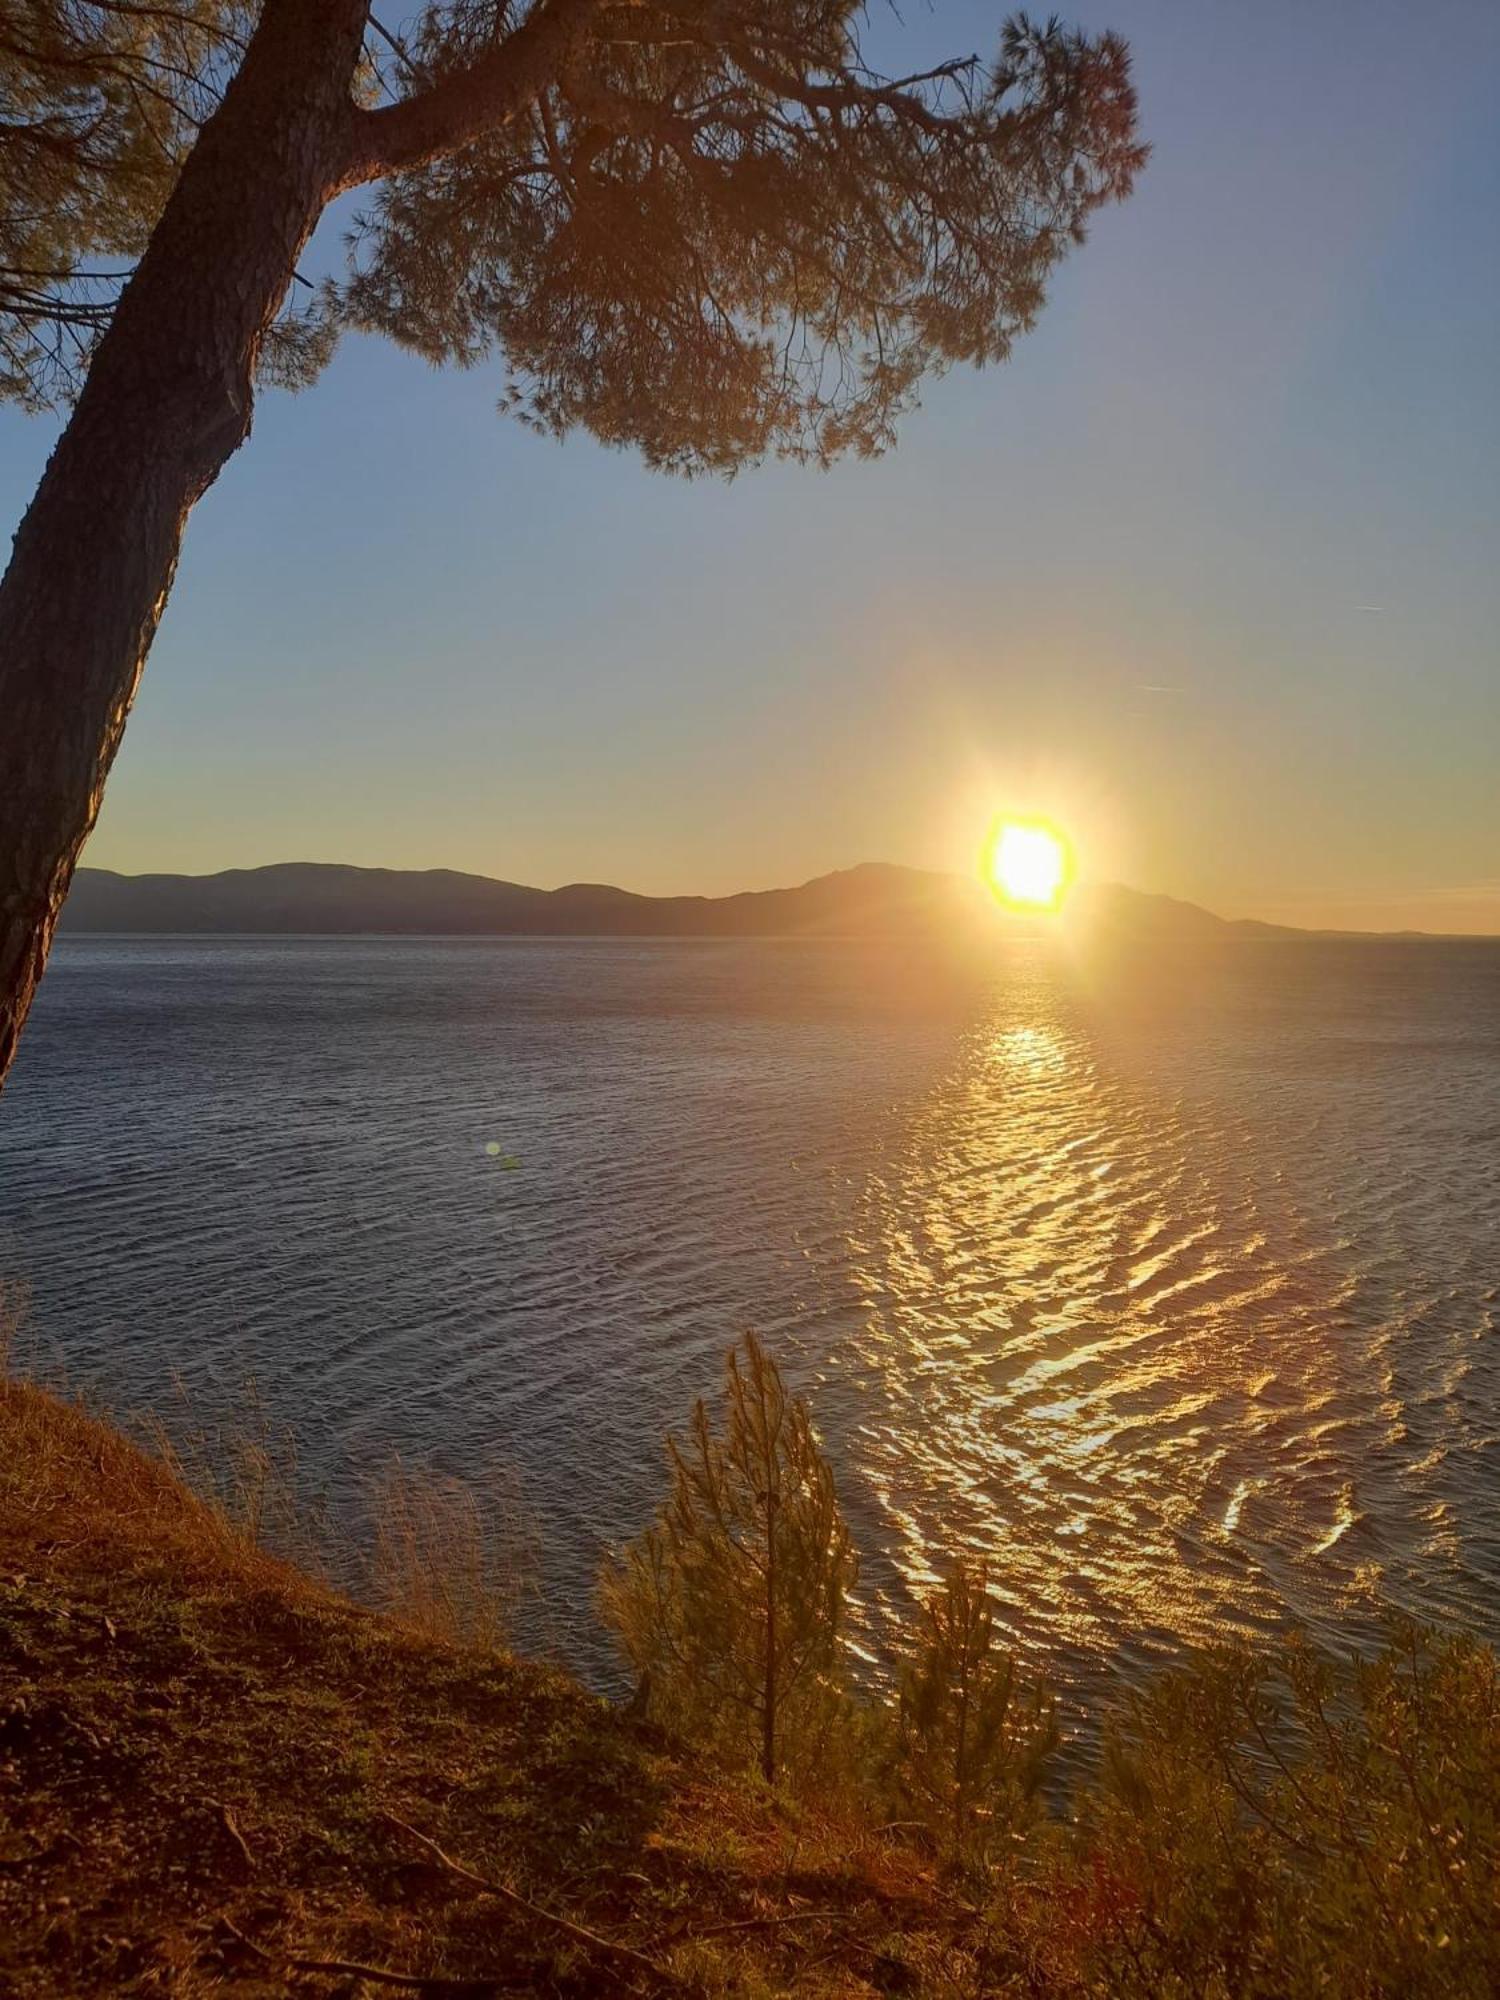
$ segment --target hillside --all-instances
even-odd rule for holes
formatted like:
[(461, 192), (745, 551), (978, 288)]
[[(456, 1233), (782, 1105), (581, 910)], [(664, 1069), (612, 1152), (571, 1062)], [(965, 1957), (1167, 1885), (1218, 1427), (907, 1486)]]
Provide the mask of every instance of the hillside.
[(552, 892), (448, 870), (398, 871), (295, 862), (203, 877), (162, 875), (130, 877), (86, 868), (78, 872), (63, 921), (69, 930), (94, 932), (403, 933), (451, 935), (744, 936), (906, 933), (945, 924), (978, 901), (978, 892), (950, 877), (871, 865), (816, 879), (799, 887), (722, 897), (645, 897), (608, 885), (572, 884)]
[(872, 1994), (954, 1922), (954, 1908), (917, 1860), (711, 1773), (550, 1667), (435, 1642), (341, 1599), (306, 1575), (257, 1551), (155, 1460), (86, 1412), (22, 1383), (0, 1382), (0, 1995), (51, 2000), (106, 1994), (201, 1996), (368, 1995), (396, 1988), (434, 1995), (736, 1993)]
[[(872, 863), (813, 879), (800, 886), (719, 897), (650, 897), (606, 885), (576, 884), (548, 891), (451, 870), (401, 871), (308, 863), (291, 863), (206, 876), (164, 875), (127, 876), (86, 867), (78, 871), (61, 923), (64, 933), (385, 934), (675, 937), (917, 937), (1027, 924), (1028, 919), (1001, 912), (977, 883), (962, 877)], [(1092, 924), (1149, 937), (1296, 936), (1271, 926), (1228, 922), (1194, 905), (1110, 885), (1077, 892), (1077, 914)]]

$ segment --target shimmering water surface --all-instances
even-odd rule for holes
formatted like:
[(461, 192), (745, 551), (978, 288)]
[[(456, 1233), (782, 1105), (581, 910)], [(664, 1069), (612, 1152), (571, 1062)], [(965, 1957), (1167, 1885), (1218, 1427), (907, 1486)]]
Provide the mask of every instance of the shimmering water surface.
[(812, 1399), (864, 1557), (864, 1636), (878, 1654), (885, 1619), (957, 1543), (993, 1553), (1017, 1641), (1081, 1692), (1225, 1628), (1257, 1629), (1295, 1615), (1329, 1638), (1365, 1637), (1382, 1599), (1500, 1636), (1500, 948), (1425, 944), (1253, 944), (1090, 963), (1041, 942), (1014, 943), (987, 964), (935, 965), (906, 949), (801, 944), (239, 939), (63, 941), (0, 1112), (0, 1274), (28, 1287), (31, 1345), (126, 1404), (164, 1402), (175, 1374), (207, 1402), (251, 1375), (332, 1492), (390, 1448), (446, 1471), (513, 1467), (541, 1538), (547, 1631), (588, 1672), (608, 1670), (588, 1605), (600, 1548), (643, 1523), (661, 1487), (659, 1434), (717, 1381), (722, 1349), (746, 1326), (761, 1330)]

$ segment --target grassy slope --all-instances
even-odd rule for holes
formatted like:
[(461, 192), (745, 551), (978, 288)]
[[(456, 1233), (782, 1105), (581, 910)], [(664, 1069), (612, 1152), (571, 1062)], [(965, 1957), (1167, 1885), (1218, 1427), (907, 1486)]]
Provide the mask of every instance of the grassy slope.
[[(556, 1671), (424, 1642), (250, 1548), (160, 1465), (87, 1413), (24, 1384), (0, 1383), (0, 1996), (48, 2000), (107, 1991), (191, 1996), (400, 1991), (347, 1973), (291, 1973), (289, 1958), (351, 1960), (448, 1981), (430, 1991), (840, 1993), (903, 1990), (954, 1914), (913, 1860), (788, 1814), (749, 1788), (707, 1777)], [(464, 1881), (434, 1860), (409, 1829), (538, 1906), (535, 1913)], [(545, 1920), (541, 1908), (649, 1957), (665, 1976)]]

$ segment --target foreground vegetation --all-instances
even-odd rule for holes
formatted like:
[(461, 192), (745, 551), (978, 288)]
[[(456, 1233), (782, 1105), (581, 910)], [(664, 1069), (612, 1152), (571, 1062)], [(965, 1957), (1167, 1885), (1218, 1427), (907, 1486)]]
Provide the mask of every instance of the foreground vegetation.
[(1479, 1645), (1399, 1627), (1381, 1660), (1338, 1668), (1292, 1642), (1273, 1660), (1227, 1651), (1169, 1679), (1108, 1722), (1098, 1775), (1069, 1796), (1047, 1781), (1057, 1734), (1051, 1703), (999, 1645), (983, 1568), (958, 1565), (921, 1613), (889, 1699), (850, 1686), (839, 1636), (856, 1563), (808, 1417), (752, 1343), (732, 1361), (722, 1419), (700, 1410), (670, 1458), (671, 1487), (657, 1523), (605, 1573), (602, 1608), (642, 1676), (635, 1701), (614, 1710), (559, 1673), (498, 1652), (477, 1550), (404, 1479), (382, 1513), (384, 1612), (364, 1609), (264, 1549), (265, 1480), (234, 1480), (207, 1498), (174, 1465), (75, 1405), (24, 1383), (0, 1383), (0, 1995), (500, 1992), (1096, 1997), (1490, 1994), (1500, 1989), (1500, 1711), (1494, 1655)]

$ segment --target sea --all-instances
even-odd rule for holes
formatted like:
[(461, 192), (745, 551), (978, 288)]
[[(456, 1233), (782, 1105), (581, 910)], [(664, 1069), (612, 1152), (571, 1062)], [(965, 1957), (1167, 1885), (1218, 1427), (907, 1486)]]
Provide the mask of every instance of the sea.
[(609, 1690), (620, 1674), (592, 1605), (600, 1560), (648, 1521), (664, 1490), (663, 1438), (718, 1389), (728, 1346), (753, 1330), (810, 1405), (862, 1558), (855, 1643), (877, 1676), (911, 1607), (960, 1549), (984, 1554), (1010, 1642), (1082, 1707), (1094, 1707), (1201, 1644), (1299, 1627), (1339, 1650), (1373, 1645), (1391, 1609), (1500, 1638), (1500, 942), (1274, 941), (1081, 949), (1057, 937), (1017, 938), (978, 956), (904, 943), (358, 938), (62, 938), (0, 1108), (0, 1284), (26, 1365), (125, 1412), (232, 1414), (247, 1389), (327, 1511), (353, 1520), (374, 1467), (506, 1491), (525, 1514), (535, 1570), (518, 1633)]

